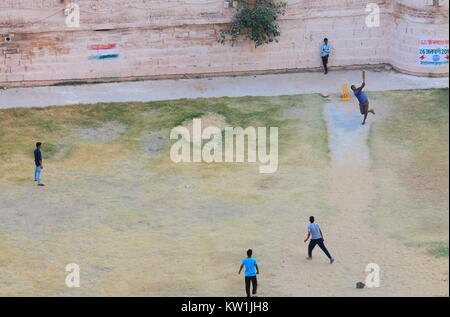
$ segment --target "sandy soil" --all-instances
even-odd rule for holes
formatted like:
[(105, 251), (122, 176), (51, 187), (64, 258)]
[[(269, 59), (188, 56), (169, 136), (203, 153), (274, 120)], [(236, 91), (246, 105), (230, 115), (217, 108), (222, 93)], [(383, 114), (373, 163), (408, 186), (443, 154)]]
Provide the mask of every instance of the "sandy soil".
[[(221, 130), (225, 129), (227, 125), (226, 121), (224, 117), (220, 115), (212, 113), (208, 113), (198, 118), (202, 120), (201, 121), (202, 130), (206, 127), (216, 127), (220, 129)], [(191, 119), (183, 123), (182, 126), (186, 128), (190, 132), (191, 138), (193, 134), (193, 120)]]
[[(357, 106), (351, 102), (341, 102), (335, 99), (325, 107), (325, 115), (328, 124), (329, 142), (332, 160), (328, 175), (330, 187), (329, 196), (329, 204), (335, 207), (338, 215), (322, 229), (326, 238), (326, 245), (337, 261), (330, 266), (321, 250), (316, 248), (313, 263), (298, 255), (287, 255), (282, 269), (293, 273), (286, 279), (281, 275), (277, 287), (296, 296), (417, 296), (448, 295), (448, 259), (436, 259), (407, 247), (397, 240), (389, 238), (381, 232), (374, 229), (367, 214), (367, 210), (376, 193), (367, 143), (368, 132), (372, 123), (377, 120), (383, 120), (389, 114), (389, 105), (374, 102), (370, 105), (378, 112), (376, 116), (369, 115), (366, 126), (360, 125), (361, 117), (356, 110)], [(369, 263), (375, 263), (379, 265), (381, 273), (380, 287), (360, 290), (355, 289), (356, 282), (365, 280), (365, 266)], [(299, 241), (291, 243), (290, 247), (295, 248)]]
[(125, 132), (126, 126), (118, 122), (110, 122), (103, 125), (97, 127), (89, 128), (82, 128), (76, 127), (75, 130), (82, 139), (87, 140), (93, 142), (98, 142), (100, 143), (109, 142), (118, 138)]

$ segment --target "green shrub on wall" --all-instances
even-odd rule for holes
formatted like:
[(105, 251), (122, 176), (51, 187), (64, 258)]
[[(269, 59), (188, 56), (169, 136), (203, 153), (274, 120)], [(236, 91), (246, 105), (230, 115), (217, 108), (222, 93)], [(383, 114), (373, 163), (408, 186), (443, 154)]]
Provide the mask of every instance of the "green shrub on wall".
[(280, 30), (277, 21), (278, 17), (285, 14), (285, 10), (287, 6), (287, 2), (277, 2), (273, 0), (259, 0), (253, 1), (253, 4), (246, 0), (242, 0), (238, 5), (237, 10), (232, 23), (229, 29), (221, 30), (219, 42), (223, 44), (227, 37), (227, 35), (231, 36), (231, 42), (233, 46), (236, 44), (238, 39), (241, 35), (255, 42), (255, 47), (272, 42), (278, 42), (277, 38), (280, 34)]

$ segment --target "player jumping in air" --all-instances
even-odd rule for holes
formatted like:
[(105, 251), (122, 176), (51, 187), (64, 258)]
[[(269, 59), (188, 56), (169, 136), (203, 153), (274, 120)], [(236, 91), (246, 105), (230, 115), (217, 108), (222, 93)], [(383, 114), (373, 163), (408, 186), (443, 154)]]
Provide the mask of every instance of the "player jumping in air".
[(365, 86), (365, 71), (363, 71), (362, 74), (363, 83), (362, 84), (359, 88), (356, 88), (353, 84), (351, 87), (352, 90), (359, 102), (360, 110), (361, 113), (364, 117), (362, 124), (363, 125), (365, 124), (367, 117), (367, 116), (369, 112), (375, 115), (375, 113), (373, 109), (369, 109), (369, 101), (367, 96), (362, 90)]

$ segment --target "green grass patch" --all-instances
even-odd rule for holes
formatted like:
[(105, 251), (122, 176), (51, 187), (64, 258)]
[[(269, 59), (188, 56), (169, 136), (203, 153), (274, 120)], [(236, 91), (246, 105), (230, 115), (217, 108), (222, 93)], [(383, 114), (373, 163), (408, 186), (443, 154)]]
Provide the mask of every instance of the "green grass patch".
[[(78, 149), (77, 129), (101, 127), (107, 123), (119, 123), (126, 126), (126, 132), (112, 142), (132, 150), (138, 149), (141, 135), (153, 131), (167, 131), (189, 120), (210, 113), (215, 113), (223, 116), (230, 127), (279, 127), (280, 153), (291, 147), (299, 146), (299, 157), (305, 156), (304, 164), (314, 163), (306, 156), (316, 149), (327, 149), (325, 123), (322, 117), (323, 101), (318, 95), (263, 97), (181, 99), (177, 100), (148, 102), (128, 102), (83, 104), (58, 107), (0, 109), (0, 137), (4, 145), (0, 152), (0, 157), (6, 157), (11, 160), (18, 156), (28, 157), (34, 148), (35, 141), (44, 141), (43, 153), (45, 159), (61, 160), (70, 157)], [(285, 111), (294, 106), (305, 109), (305, 117), (290, 117)], [(302, 154), (301, 143), (318, 142), (318, 146)], [(317, 150), (318, 157), (322, 154)], [(71, 136), (68, 141), (67, 136)]]
[(437, 241), (431, 241), (429, 242), (410, 242), (406, 243), (407, 246), (425, 249), (432, 256), (440, 258), (441, 257), (446, 258), (444, 257), (448, 258), (449, 254), (449, 246), (447, 242)]
[(51, 133), (57, 131), (60, 127), (55, 121), (51, 120), (43, 120), (40, 126), (40, 127), (48, 133)]
[(428, 250), (428, 252), (432, 255), (436, 257), (444, 257), (448, 258), (449, 256), (449, 245), (441, 242), (437, 242), (434, 246), (431, 246)]
[(43, 152), (42, 157), (43, 155), (43, 159), (50, 159), (54, 157), (58, 151), (58, 146), (54, 144), (50, 143), (45, 143), (42, 147), (46, 149), (41, 152)]

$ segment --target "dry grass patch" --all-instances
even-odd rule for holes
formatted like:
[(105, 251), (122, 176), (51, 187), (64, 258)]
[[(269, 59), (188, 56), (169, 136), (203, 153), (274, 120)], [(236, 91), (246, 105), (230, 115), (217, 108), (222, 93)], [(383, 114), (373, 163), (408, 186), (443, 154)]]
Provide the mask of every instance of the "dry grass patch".
[[(448, 89), (395, 91), (371, 94), (371, 97), (392, 106), (389, 115), (381, 121), (373, 125), (370, 138), (371, 155), (374, 162), (374, 173), (376, 177), (379, 194), (373, 207), (374, 213), (373, 218), (377, 225), (396, 237), (400, 238), (410, 245), (419, 246), (434, 250), (433, 245), (446, 246), (448, 257), (449, 191), (449, 142)], [(437, 251), (430, 252), (442, 254), (445, 248), (439, 247)]]

